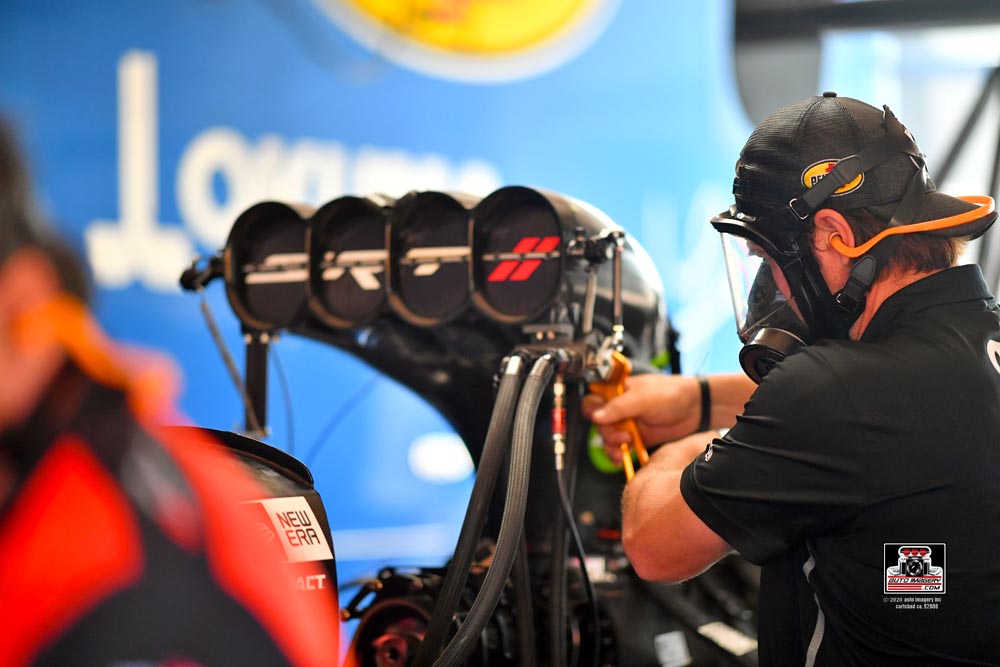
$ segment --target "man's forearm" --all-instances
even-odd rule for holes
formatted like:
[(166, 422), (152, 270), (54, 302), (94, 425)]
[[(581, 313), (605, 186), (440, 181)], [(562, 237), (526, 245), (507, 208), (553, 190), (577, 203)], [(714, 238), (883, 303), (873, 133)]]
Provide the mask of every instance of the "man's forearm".
[(733, 426), (736, 420), (736, 415), (742, 414), (746, 403), (758, 386), (743, 373), (736, 374), (717, 374), (707, 376), (711, 394), (711, 410), (710, 427), (717, 429), (725, 429)]
[(631, 563), (642, 578), (665, 581), (680, 581), (696, 575), (730, 551), (729, 547), (703, 524), (690, 510), (680, 493), (680, 478), (685, 467), (700, 454), (717, 434), (713, 432), (703, 432), (660, 447), (653, 455), (648, 464), (638, 471), (634, 479), (626, 485), (622, 500), (623, 522), (623, 542)]

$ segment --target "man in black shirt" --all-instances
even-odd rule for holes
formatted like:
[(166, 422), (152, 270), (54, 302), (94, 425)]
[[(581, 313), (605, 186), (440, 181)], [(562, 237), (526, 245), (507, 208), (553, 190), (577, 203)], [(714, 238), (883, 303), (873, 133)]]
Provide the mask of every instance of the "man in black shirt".
[(953, 198), (935, 191), (916, 143), (891, 112), (828, 93), (779, 110), (754, 131), (740, 155), (734, 189), (737, 204), (711, 222), (722, 233), (743, 347), (741, 364), (758, 386), (732, 378), (637, 377), (624, 396), (606, 404), (589, 396), (584, 409), (601, 428), (611, 449), (626, 438), (611, 425), (632, 415), (651, 441), (673, 440), (703, 424), (733, 427), (721, 438), (702, 432), (660, 448), (624, 491), (624, 542), (635, 569), (645, 578), (676, 581), (696, 575), (733, 549), (762, 566), (759, 653), (763, 665), (1000, 665), (1000, 564), (993, 554), (1000, 552), (1000, 485), (1000, 315), (977, 266), (954, 266), (965, 239), (982, 234), (997, 216), (988, 197)]

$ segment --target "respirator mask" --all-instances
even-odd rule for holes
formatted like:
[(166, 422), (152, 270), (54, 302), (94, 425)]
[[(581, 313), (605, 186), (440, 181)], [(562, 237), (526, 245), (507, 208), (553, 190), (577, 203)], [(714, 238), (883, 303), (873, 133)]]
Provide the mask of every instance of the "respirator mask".
[(799, 253), (799, 244), (806, 239), (795, 239), (789, 244), (776, 243), (763, 229), (759, 219), (740, 212), (734, 207), (712, 218), (712, 225), (721, 235), (724, 257), (739, 338), (744, 344), (739, 356), (741, 365), (749, 377), (758, 383), (777, 363), (803, 346), (818, 339), (822, 333), (816, 330), (815, 320), (821, 305), (829, 306), (833, 299), (825, 288), (808, 279), (804, 267), (811, 262)]
[[(953, 197), (937, 192), (927, 173), (924, 157), (912, 136), (886, 106), (880, 110), (859, 101), (827, 93), (778, 110), (761, 123), (742, 149), (733, 188), (736, 204), (710, 221), (721, 236), (739, 336), (744, 344), (739, 360), (748, 376), (758, 383), (778, 362), (802, 347), (822, 339), (846, 339), (865, 307), (868, 292), (899, 245), (903, 234), (922, 233), (936, 236), (973, 238), (984, 233), (997, 217), (991, 197)], [(845, 285), (828, 285), (814, 252), (814, 214), (825, 207), (846, 215), (861, 209), (886, 222), (884, 230), (856, 245), (850, 245), (835, 232), (823, 240), (823, 247), (853, 260)]]

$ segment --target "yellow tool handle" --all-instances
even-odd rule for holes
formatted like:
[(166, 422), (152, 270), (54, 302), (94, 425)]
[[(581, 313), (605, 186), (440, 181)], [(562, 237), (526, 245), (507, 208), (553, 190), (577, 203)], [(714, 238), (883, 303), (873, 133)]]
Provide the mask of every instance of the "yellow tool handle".
[[(590, 391), (609, 401), (625, 392), (625, 382), (631, 371), (631, 364), (627, 358), (616, 350), (612, 355), (612, 368), (607, 380), (600, 382), (594, 382), (589, 385)], [(617, 423), (616, 427), (627, 432), (630, 436), (631, 446), (635, 448), (640, 465), (648, 464), (649, 456), (633, 418), (627, 418)], [(620, 445), (622, 451), (626, 480), (630, 481), (634, 476), (635, 471), (631, 458), (629, 442)]]
[(640, 465), (646, 465), (649, 461), (649, 455), (639, 434), (637, 426), (634, 419), (630, 418), (625, 420), (624, 426), (631, 436), (631, 443), (636, 451)]
[(620, 447), (622, 452), (622, 459), (626, 480), (628, 482), (632, 480), (635, 474), (633, 463), (631, 459), (629, 444), (627, 443), (621, 443)]

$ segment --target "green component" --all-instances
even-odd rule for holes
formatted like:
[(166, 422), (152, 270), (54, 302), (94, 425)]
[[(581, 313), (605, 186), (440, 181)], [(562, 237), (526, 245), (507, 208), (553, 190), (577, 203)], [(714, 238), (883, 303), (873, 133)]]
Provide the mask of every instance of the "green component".
[[(588, 452), (589, 458), (595, 469), (605, 474), (622, 473), (623, 465), (615, 464), (605, 452), (603, 439), (596, 427), (592, 425), (588, 440)], [(665, 350), (652, 359), (650, 363), (655, 367), (661, 369), (668, 367), (670, 363), (670, 350)], [(632, 454), (633, 461), (637, 460), (634, 450)]]
[(608, 474), (619, 473), (623, 470), (623, 466), (614, 463), (607, 454), (604, 449), (604, 442), (602, 437), (595, 426), (592, 426), (589, 434), (588, 443), (588, 452), (589, 458), (594, 468), (600, 472)]

